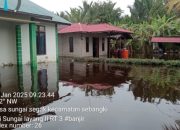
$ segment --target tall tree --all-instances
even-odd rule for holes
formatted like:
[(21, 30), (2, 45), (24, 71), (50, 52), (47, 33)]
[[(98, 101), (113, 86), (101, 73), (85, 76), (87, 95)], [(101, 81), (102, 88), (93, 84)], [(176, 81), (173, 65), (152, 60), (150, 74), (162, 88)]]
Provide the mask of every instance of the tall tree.
[(113, 3), (112, 1), (109, 1), (105, 2), (95, 2), (92, 7), (91, 9), (91, 13), (90, 17), (91, 15), (93, 19), (91, 19), (92, 22), (99, 23), (103, 23), (101, 22), (108, 23), (112, 23), (120, 20), (120, 17), (122, 13), (122, 10), (119, 8), (115, 8), (116, 3)]
[(154, 17), (162, 16), (166, 14), (165, 4), (165, 0), (135, 0), (134, 4), (133, 6), (129, 6), (129, 7), (131, 14), (132, 20), (137, 23), (139, 22), (148, 21), (152, 19)]
[(89, 13), (91, 7), (93, 2), (90, 3), (90, 5), (87, 1), (83, 1), (83, 5), (82, 7), (80, 6), (77, 8), (70, 8), (70, 12), (67, 11), (58, 13), (57, 14), (62, 17), (70, 21), (75, 23), (80, 22), (84, 23), (88, 21)]
[(116, 3), (111, 2), (113, 1), (99, 2), (92, 2), (88, 3), (87, 1), (83, 1), (83, 5), (82, 7), (80, 6), (77, 8), (72, 8), (71, 7), (70, 12), (61, 12), (59, 15), (64, 18), (72, 22), (90, 23), (100, 23), (104, 22), (105, 23), (112, 23), (120, 20), (120, 18), (122, 11), (120, 8), (115, 8)]

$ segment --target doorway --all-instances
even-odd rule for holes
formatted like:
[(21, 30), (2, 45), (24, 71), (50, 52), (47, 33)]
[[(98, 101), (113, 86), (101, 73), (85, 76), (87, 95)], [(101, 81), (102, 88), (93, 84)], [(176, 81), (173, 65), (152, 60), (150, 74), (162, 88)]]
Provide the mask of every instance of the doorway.
[(99, 38), (93, 38), (93, 57), (99, 57)]

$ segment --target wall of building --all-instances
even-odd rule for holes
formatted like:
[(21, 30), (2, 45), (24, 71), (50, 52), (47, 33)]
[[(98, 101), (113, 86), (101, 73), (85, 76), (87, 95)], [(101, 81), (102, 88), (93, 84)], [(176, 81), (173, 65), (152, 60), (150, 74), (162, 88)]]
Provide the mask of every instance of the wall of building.
[(29, 39), (30, 41), (29, 36), (29, 24), (22, 24), (21, 27), (21, 35), (22, 49), (22, 58), (23, 64), (27, 64), (30, 63), (30, 48)]
[[(76, 33), (78, 34), (75, 34), (71, 33), (73, 34), (64, 35), (60, 35), (59, 38), (59, 49), (60, 53), (59, 51), (60, 56), (75, 57), (82, 57), (82, 42), (80, 34)], [(72, 52), (70, 52), (69, 45), (69, 37), (73, 37), (74, 51)]]
[[(82, 54), (83, 57), (92, 57), (93, 55), (93, 39), (92, 35), (84, 34), (83, 33), (83, 37), (82, 44), (81, 43), (83, 53)], [(86, 52), (86, 37), (89, 37), (89, 52)]]
[[(15, 27), (17, 23), (11, 22), (0, 21), (0, 47), (0, 57), (1, 55), (0, 62), (0, 66), (2, 66), (4, 64), (15, 64), (17, 63), (16, 52), (16, 36)], [(55, 24), (46, 23), (42, 23), (39, 25), (42, 25), (46, 27), (46, 55), (37, 56), (38, 63), (39, 62), (55, 62), (56, 60), (56, 39)], [(29, 34), (29, 24), (21, 24), (22, 51), (23, 64), (29, 64), (30, 62), (30, 53)]]
[[(38, 25), (42, 25), (45, 26), (46, 34), (46, 55), (37, 55), (37, 61), (40, 62), (55, 62), (56, 60), (56, 37), (55, 28), (55, 24), (54, 24), (53, 24), (42, 23)], [(23, 63), (25, 64), (30, 63), (30, 52), (29, 35), (29, 24), (25, 24), (21, 26), (22, 34), (22, 45), (23, 59)]]
[(16, 62), (16, 41), (15, 24), (11, 22), (4, 22), (0, 21), (0, 66), (2, 66), (2, 64), (9, 64), (11, 63), (16, 64), (17, 60)]
[[(99, 56), (107, 56), (108, 47), (107, 44), (107, 36), (104, 34), (84, 34), (84, 37), (89, 37), (90, 39), (90, 49), (89, 47), (90, 51), (90, 56), (93, 56), (93, 38), (99, 38)], [(105, 38), (104, 51), (102, 51), (102, 39)], [(86, 55), (86, 51), (85, 49), (83, 54)], [(86, 49), (86, 44), (84, 44), (84, 48)], [(85, 38), (83, 42), (85, 43), (85, 41), (86, 43)]]
[[(107, 40), (107, 36), (104, 34), (86, 34), (74, 33), (71, 33), (67, 34), (63, 34), (59, 35), (59, 52), (60, 50), (59, 54), (60, 56), (71, 57), (92, 57), (93, 55), (93, 37), (99, 38), (99, 56), (107, 56), (108, 47)], [(73, 37), (74, 39), (74, 52), (70, 52), (69, 49), (69, 37)], [(89, 37), (89, 52), (86, 52), (86, 37)], [(106, 50), (102, 51), (102, 38), (105, 38), (105, 44), (104, 49)]]
[(46, 55), (37, 56), (38, 62), (55, 62), (56, 60), (56, 35), (55, 28), (55, 24), (51, 24), (43, 23), (44, 24), (39, 24), (45, 26), (46, 28), (45, 27), (46, 31)]

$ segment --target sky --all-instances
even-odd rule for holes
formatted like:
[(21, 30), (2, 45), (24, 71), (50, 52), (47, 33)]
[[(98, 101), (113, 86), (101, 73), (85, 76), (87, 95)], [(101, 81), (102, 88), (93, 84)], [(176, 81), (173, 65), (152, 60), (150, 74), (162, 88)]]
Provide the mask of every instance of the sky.
[[(37, 4), (49, 10), (50, 11), (56, 12), (65, 11), (69, 11), (71, 7), (72, 8), (75, 7), (82, 6), (82, 1), (84, 0), (30, 0)], [(112, 0), (112, 1), (117, 3), (116, 6), (116, 7), (120, 7), (124, 12), (123, 16), (124, 15), (127, 14), (129, 15), (130, 13), (128, 8), (127, 7), (127, 6), (132, 5), (133, 5), (134, 1), (135, 0)], [(88, 2), (93, 1), (98, 1), (96, 0), (87, 0)], [(98, 0), (101, 1), (106, 1), (104, 0)]]

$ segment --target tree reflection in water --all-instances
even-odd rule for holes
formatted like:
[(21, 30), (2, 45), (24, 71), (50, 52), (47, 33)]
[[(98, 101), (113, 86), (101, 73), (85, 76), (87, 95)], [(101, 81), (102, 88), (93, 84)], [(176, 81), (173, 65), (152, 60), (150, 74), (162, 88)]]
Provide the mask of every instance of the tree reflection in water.
[(129, 88), (129, 91), (132, 91), (134, 95), (135, 100), (139, 97), (140, 97), (140, 101), (154, 103), (156, 98), (157, 98), (160, 100), (156, 103), (160, 103), (161, 101), (161, 99), (166, 99), (167, 101), (171, 101), (172, 103), (176, 103), (179, 99), (180, 101), (180, 70), (176, 70), (176, 68), (171, 69), (163, 68), (147, 68), (149, 69), (143, 68), (139, 69), (141, 68), (134, 67), (130, 73), (130, 76), (132, 76), (132, 83)]

